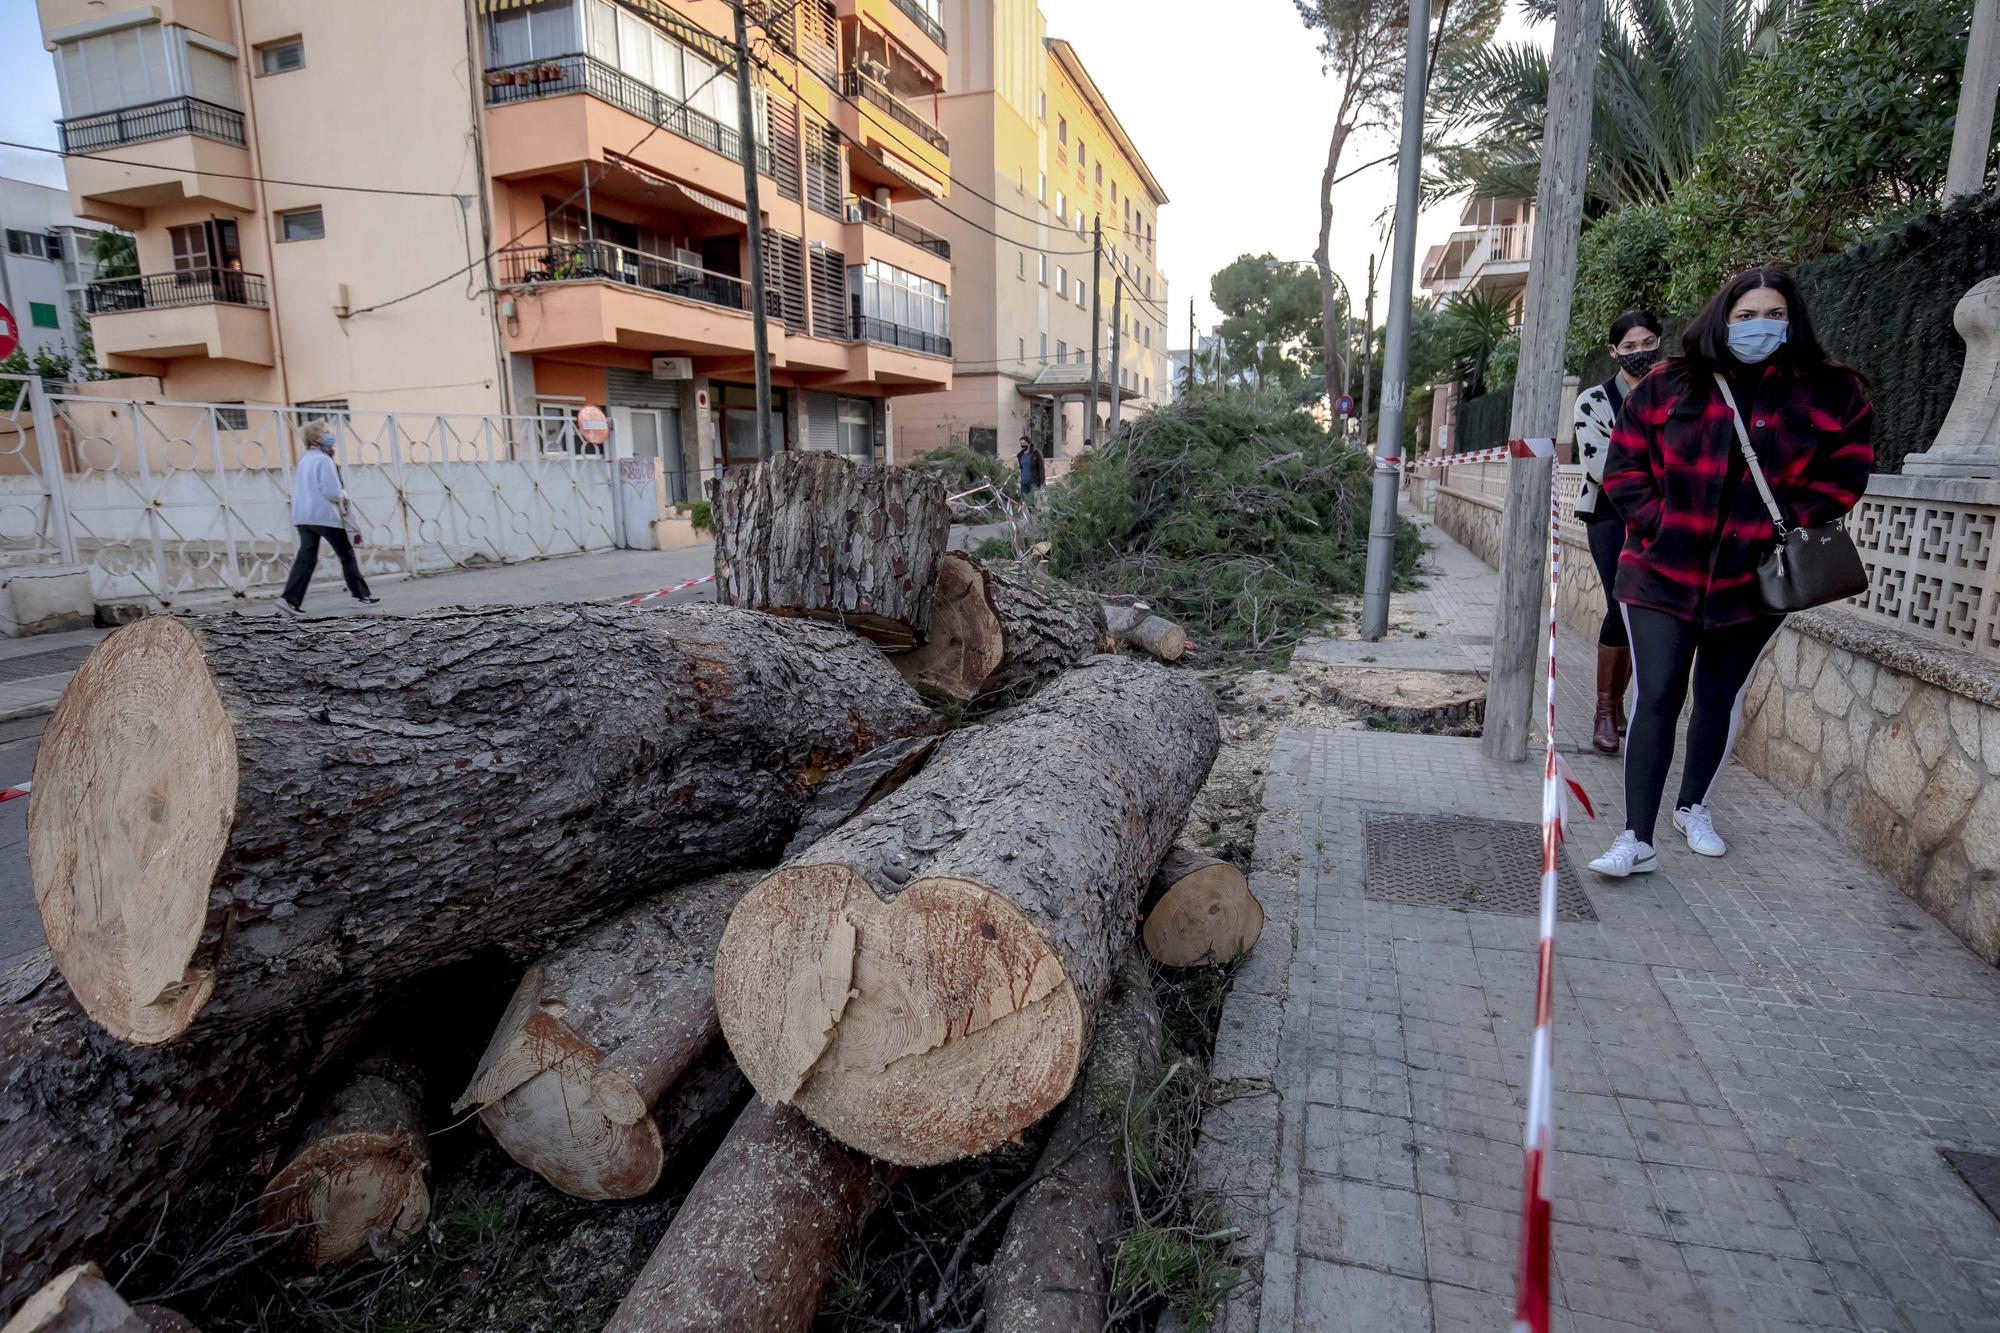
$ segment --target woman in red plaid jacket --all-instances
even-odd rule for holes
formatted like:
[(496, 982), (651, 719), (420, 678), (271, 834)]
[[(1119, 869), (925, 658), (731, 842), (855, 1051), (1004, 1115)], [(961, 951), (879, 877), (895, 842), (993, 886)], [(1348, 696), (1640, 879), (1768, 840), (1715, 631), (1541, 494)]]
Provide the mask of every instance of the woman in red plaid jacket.
[(1626, 526), (1613, 592), (1627, 621), (1636, 687), (1625, 760), (1626, 829), (1591, 869), (1618, 878), (1655, 869), (1654, 830), (1673, 754), (1676, 725), (1692, 685), (1693, 708), (1673, 824), (1697, 854), (1720, 857), (1728, 849), (1713, 827), (1709, 802), (1716, 777), (1733, 744), (1748, 681), (1784, 618), (1764, 611), (1756, 590), (1756, 567), (1777, 536), (1741, 455), (1731, 410), (1714, 377), (1727, 380), (1762, 468), (1789, 523), (1808, 527), (1838, 520), (1857, 503), (1873, 469), (1872, 407), (1860, 376), (1830, 360), (1818, 341), (1795, 282), (1782, 270), (1761, 267), (1736, 276), (1705, 306), (1683, 333), (1684, 355), (1667, 360), (1629, 393), (1611, 438), (1603, 488)]

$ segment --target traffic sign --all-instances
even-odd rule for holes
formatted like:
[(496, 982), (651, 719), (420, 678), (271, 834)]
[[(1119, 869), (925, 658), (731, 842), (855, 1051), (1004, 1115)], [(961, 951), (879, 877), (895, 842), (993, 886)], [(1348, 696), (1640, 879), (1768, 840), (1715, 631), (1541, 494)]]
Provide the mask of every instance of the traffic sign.
[(1343, 394), (1336, 398), (1334, 406), (1336, 413), (1343, 417), (1349, 416), (1353, 413), (1355, 405), (1354, 400), (1351, 395)]
[(12, 354), (19, 345), (18, 324), (12, 314), (5, 305), (0, 305), (0, 360)]
[(603, 444), (610, 435), (610, 423), (603, 409), (594, 405), (586, 405), (578, 410), (576, 417), (576, 426), (579, 437), (586, 442), (595, 445)]

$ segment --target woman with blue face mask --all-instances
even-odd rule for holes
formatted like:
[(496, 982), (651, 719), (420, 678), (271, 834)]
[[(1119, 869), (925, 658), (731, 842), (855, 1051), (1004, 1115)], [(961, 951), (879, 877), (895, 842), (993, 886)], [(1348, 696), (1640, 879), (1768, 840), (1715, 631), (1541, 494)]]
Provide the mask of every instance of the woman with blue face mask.
[(1611, 438), (1602, 487), (1626, 528), (1613, 588), (1626, 622), (1637, 692), (1625, 742), (1626, 829), (1591, 869), (1618, 879), (1657, 868), (1654, 835), (1683, 704), (1693, 695), (1682, 780), (1671, 821), (1697, 855), (1723, 856), (1727, 849), (1709, 811), (1714, 782), (1733, 745), (1748, 681), (1783, 620), (1765, 611), (1757, 593), (1756, 566), (1776, 541), (1776, 530), (1740, 452), (1737, 415), (1780, 508), (1794, 527), (1838, 521), (1857, 503), (1873, 469), (1872, 407), (1860, 376), (1830, 360), (1816, 337), (1798, 287), (1783, 270), (1758, 267), (1729, 280), (1683, 332), (1684, 355), (1670, 358), (1629, 392)]

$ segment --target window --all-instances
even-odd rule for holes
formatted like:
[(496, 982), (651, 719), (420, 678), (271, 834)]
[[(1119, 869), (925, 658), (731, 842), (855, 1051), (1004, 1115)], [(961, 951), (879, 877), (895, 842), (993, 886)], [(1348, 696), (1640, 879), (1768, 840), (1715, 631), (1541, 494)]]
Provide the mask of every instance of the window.
[(1150, 298), (1152, 294), (1151, 278), (1149, 274), (1145, 274), (1143, 281), (1144, 295)]
[(1080, 278), (1076, 280), (1075, 297), (1076, 304), (1080, 307), (1086, 306), (1086, 283)]
[(1017, 165), (1017, 193), (1024, 193), (1025, 189), (1024, 168)]
[(10, 254), (41, 259), (59, 259), (61, 251), (59, 238), (47, 233), (22, 230), (8, 229), (6, 233), (7, 249)]
[(1067, 198), (1064, 192), (1058, 191), (1056, 198), (1056, 215), (1059, 221), (1067, 221)]
[(61, 328), (58, 307), (52, 303), (29, 302), (30, 322), (35, 328), (56, 329)]
[(1025, 365), (1025, 338), (1017, 338), (1017, 359)]
[(1087, 153), (1087, 149), (1085, 144), (1080, 138), (1077, 145), (1077, 161), (1079, 169), (1086, 165)]
[(580, 53), (584, 48), (576, 0), (554, 0), (529, 7), (519, 5), (490, 14), (487, 19), (487, 63), (489, 68), (499, 68)]
[(1025, 251), (1017, 252), (1017, 278), (1024, 281), (1025, 279)]
[(1067, 350), (1067, 345), (1065, 341), (1058, 340), (1056, 358), (1058, 364), (1066, 363), (1068, 359)]
[(1038, 173), (1038, 200), (1044, 204), (1047, 200), (1046, 173)]
[(1069, 288), (1068, 271), (1065, 267), (1058, 265), (1056, 287), (1059, 295), (1068, 293)]
[(1058, 142), (1066, 145), (1068, 143), (1067, 126), (1066, 118), (1058, 117)]
[(837, 400), (838, 442), (840, 454), (847, 457), (872, 457), (874, 453), (874, 405), (872, 400), (864, 398), (842, 397)]
[(1048, 286), (1048, 256), (1044, 254), (1038, 254), (1038, 280), (1041, 285)]
[(285, 40), (269, 43), (257, 47), (260, 74), (265, 76), (294, 71), (304, 67), (303, 45), (302, 38), (294, 37)]
[(948, 299), (944, 285), (872, 259), (867, 264), (849, 267), (849, 289), (854, 295), (856, 314), (907, 330), (944, 337), (949, 335)]
[(235, 431), (246, 431), (249, 427), (248, 413), (243, 407), (240, 400), (232, 400), (233, 405), (219, 405), (215, 408), (214, 423), (217, 429)]
[(1104, 174), (1102, 165), (1100, 162), (1095, 169), (1095, 184), (1101, 189), (1104, 183)]
[(181, 272), (214, 269), (240, 271), (242, 266), (237, 224), (233, 219), (221, 218), (168, 228), (174, 271)]
[(1039, 334), (1039, 359), (1045, 365), (1048, 361), (1048, 336), (1046, 332)]
[(1110, 187), (1111, 197), (1111, 201), (1116, 205), (1119, 201), (1118, 184), (1114, 177)]
[(1038, 119), (1045, 122), (1047, 117), (1047, 99), (1046, 92), (1039, 93), (1038, 110)]
[(316, 206), (309, 208), (289, 211), (278, 214), (280, 230), (279, 238), (280, 242), (288, 242), (321, 239), (326, 235), (322, 209)]
[(1083, 213), (1079, 210), (1076, 216), (1075, 223), (1076, 233), (1080, 238), (1086, 235)]
[(1143, 393), (1149, 397), (1151, 392), (1150, 381), (1149, 376), (1143, 380)]
[(316, 400), (304, 401), (297, 404), (299, 421), (301, 425), (314, 421), (323, 421), (336, 425), (351, 412), (348, 399), (335, 400)]

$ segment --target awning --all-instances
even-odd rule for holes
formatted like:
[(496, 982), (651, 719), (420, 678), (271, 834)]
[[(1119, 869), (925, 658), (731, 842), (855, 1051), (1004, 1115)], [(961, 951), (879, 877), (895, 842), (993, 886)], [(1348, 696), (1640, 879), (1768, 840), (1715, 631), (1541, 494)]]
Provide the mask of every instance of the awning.
[(942, 197), (945, 193), (945, 186), (921, 168), (909, 163), (892, 153), (878, 148), (871, 152), (878, 162), (907, 184), (936, 197)]
[(607, 165), (637, 178), (653, 190), (664, 191), (671, 197), (698, 209), (741, 225), (748, 225), (747, 211), (734, 203), (654, 171), (619, 153), (606, 151)]

